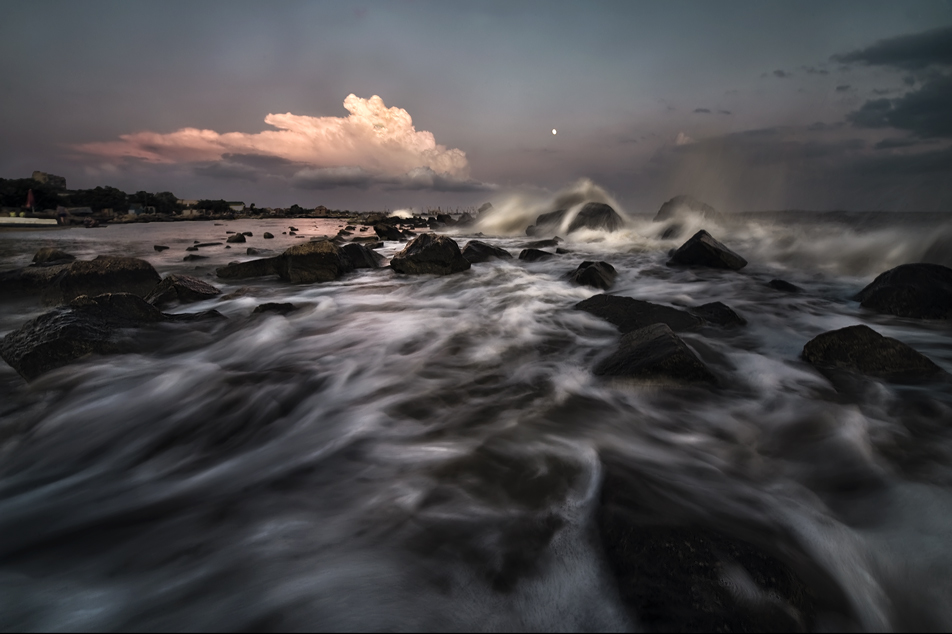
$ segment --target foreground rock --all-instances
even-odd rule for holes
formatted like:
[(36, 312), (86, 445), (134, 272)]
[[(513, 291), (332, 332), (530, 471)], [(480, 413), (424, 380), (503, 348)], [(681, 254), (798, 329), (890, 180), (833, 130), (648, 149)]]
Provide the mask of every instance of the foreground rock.
[[(620, 229), (625, 221), (608, 204), (591, 202), (584, 205), (579, 211), (568, 227), (568, 233), (583, 229), (602, 230), (612, 232)], [(526, 229), (526, 235), (535, 236), (555, 233), (559, 232), (569, 210), (564, 209), (542, 214), (537, 217), (535, 224)]]
[(127, 257), (99, 256), (92, 261), (75, 261), (63, 270), (51, 283), (45, 294), (46, 301), (51, 304), (67, 303), (80, 296), (85, 295), (92, 297), (107, 293), (130, 293), (144, 298), (162, 281), (157, 271), (145, 260)]
[(663, 323), (675, 331), (685, 331), (699, 328), (703, 323), (701, 319), (687, 312), (673, 308), (627, 297), (599, 294), (580, 302), (574, 307), (614, 324), (623, 334), (654, 324)]
[(275, 266), (277, 257), (253, 260), (246, 262), (241, 262), (231, 263), (216, 270), (217, 277), (224, 279), (243, 279), (276, 275), (277, 271)]
[(255, 308), (252, 314), (263, 314), (270, 313), (284, 315), (286, 315), (294, 312), (300, 309), (296, 305), (289, 303), (264, 303)]
[(138, 296), (126, 293), (100, 295), (92, 298), (84, 296), (75, 299), (68, 305), (57, 308), (30, 321), (0, 340), (0, 356), (25, 379), (30, 381), (49, 371), (67, 364), (88, 354), (111, 354), (131, 351), (134, 347), (132, 339), (121, 337), (121, 329), (146, 326), (160, 322), (190, 320), (222, 317), (216, 310), (192, 315), (167, 315)]
[(952, 319), (952, 268), (937, 264), (918, 263), (901, 265), (881, 274), (855, 297), (863, 307), (877, 312), (904, 317), (927, 319)]
[(69, 265), (63, 264), (61, 265), (39, 266), (32, 266), (0, 273), (0, 296), (9, 297), (20, 295), (38, 294), (47, 290), (53, 282)]
[(413, 240), (400, 252), (391, 259), (391, 268), (398, 273), (409, 274), (428, 274), (445, 275), (468, 270), (471, 266), (470, 262), (463, 256), (456, 242), (448, 237), (428, 233), (424, 233)]
[(175, 303), (191, 303), (211, 299), (221, 294), (219, 289), (199, 279), (185, 275), (171, 274), (164, 278), (158, 285), (145, 299), (150, 304), (159, 307)]
[(464, 258), (472, 264), (484, 262), (494, 258), (505, 259), (510, 259), (514, 256), (506, 250), (486, 243), (478, 240), (470, 240), (461, 251)]
[(644, 381), (682, 384), (701, 383), (716, 383), (716, 379), (709, 369), (681, 339), (666, 324), (658, 323), (629, 332), (623, 336), (618, 348), (610, 357), (599, 363), (593, 372), (599, 376), (607, 376)]
[(687, 195), (679, 195), (665, 202), (659, 210), (654, 219), (657, 222), (683, 217), (689, 215), (699, 215), (706, 219), (710, 219), (715, 220), (719, 218), (718, 212), (711, 206)]
[(352, 270), (354, 266), (339, 247), (329, 241), (316, 241), (292, 246), (279, 256), (254, 260), (247, 262), (233, 263), (216, 270), (216, 275), (223, 279), (241, 279), (277, 275), (286, 281), (294, 283), (310, 283), (331, 281)]
[(745, 259), (732, 251), (716, 240), (706, 230), (701, 230), (675, 251), (668, 263), (668, 266), (692, 266), (736, 270), (741, 269), (748, 264)]
[(60, 264), (66, 264), (76, 260), (76, 257), (59, 249), (51, 247), (46, 247), (40, 249), (34, 256), (32, 260), (33, 264), (40, 266), (44, 266)]
[(946, 372), (926, 357), (898, 340), (883, 336), (865, 325), (857, 325), (821, 334), (806, 344), (802, 352), (802, 358), (824, 372), (837, 371), (849, 371), (897, 382), (906, 382), (941, 378), (948, 376)]
[(402, 231), (396, 227), (385, 223), (378, 223), (373, 226), (373, 229), (378, 236), (383, 240), (394, 241), (400, 241), (404, 239), (404, 236)]
[(246, 239), (245, 235), (241, 233), (236, 233), (229, 236), (226, 240), (227, 243), (245, 243)]
[(766, 285), (771, 288), (779, 291), (794, 294), (802, 293), (803, 289), (793, 284), (781, 279), (774, 279), (767, 283)]
[(385, 258), (363, 244), (351, 243), (341, 245), (341, 250), (344, 256), (350, 263), (353, 269), (368, 268), (380, 268), (385, 261)]
[(713, 302), (689, 309), (693, 314), (701, 318), (706, 322), (713, 325), (724, 327), (733, 327), (746, 325), (747, 321), (726, 305), (721, 302)]
[(570, 276), (571, 281), (577, 284), (605, 290), (609, 289), (613, 284), (617, 276), (617, 272), (611, 264), (601, 261), (597, 262), (583, 261), (579, 266)]

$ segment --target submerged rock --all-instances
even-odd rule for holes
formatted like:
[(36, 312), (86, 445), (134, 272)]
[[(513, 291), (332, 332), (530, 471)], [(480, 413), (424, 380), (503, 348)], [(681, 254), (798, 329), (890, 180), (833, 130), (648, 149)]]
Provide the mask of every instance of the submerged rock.
[(611, 264), (601, 261), (597, 262), (583, 261), (575, 271), (570, 274), (570, 279), (577, 284), (605, 290), (609, 289), (613, 284), (617, 276), (617, 272)]
[(46, 247), (40, 249), (34, 256), (32, 260), (33, 264), (42, 266), (60, 264), (65, 264), (76, 260), (76, 257), (59, 249), (51, 247)]
[(289, 303), (266, 303), (258, 306), (254, 309), (253, 314), (275, 313), (277, 314), (286, 315), (298, 310), (299, 308), (293, 304)]
[(771, 288), (778, 291), (795, 294), (801, 293), (803, 289), (793, 284), (780, 279), (774, 279), (767, 283), (766, 285)]
[(539, 240), (525, 243), (521, 245), (521, 248), (532, 249), (540, 249), (553, 247), (557, 247), (563, 240), (557, 236), (550, 239)]
[(472, 264), (484, 262), (492, 258), (509, 259), (513, 257), (511, 253), (506, 250), (486, 243), (478, 240), (470, 240), (464, 247), (461, 252), (464, 258)]
[(691, 312), (705, 321), (713, 325), (724, 327), (742, 326), (747, 324), (747, 321), (726, 305), (721, 302), (712, 302), (690, 309)]
[(623, 336), (617, 350), (609, 357), (597, 365), (593, 373), (599, 376), (607, 376), (638, 380), (670, 382), (683, 384), (696, 383), (716, 383), (716, 379), (709, 369), (697, 356), (666, 324), (657, 323), (632, 331)]
[(153, 247), (156, 252), (161, 252), (169, 249), (170, 247), (163, 245), (154, 245)]
[(747, 265), (747, 261), (716, 240), (706, 230), (700, 230), (691, 238), (675, 251), (667, 266), (696, 266), (722, 269), (739, 270)]
[(149, 294), (162, 279), (148, 261), (127, 257), (99, 256), (91, 261), (75, 261), (63, 270), (51, 283), (46, 292), (45, 298), (48, 303), (56, 304), (66, 303), (82, 295), (95, 296), (107, 293), (129, 293), (142, 297)]
[(844, 370), (897, 382), (917, 381), (948, 376), (946, 372), (926, 357), (907, 345), (895, 339), (883, 336), (865, 325), (856, 325), (818, 335), (803, 347), (802, 358), (824, 372)]
[(576, 309), (585, 311), (615, 325), (621, 332), (625, 333), (654, 324), (661, 323), (665, 324), (675, 331), (693, 330), (699, 328), (703, 323), (701, 319), (687, 312), (673, 308), (627, 297), (603, 294), (598, 294), (574, 305)]
[(656, 222), (666, 220), (685, 215), (694, 214), (698, 214), (707, 219), (718, 219), (720, 214), (711, 206), (696, 199), (688, 195), (679, 195), (665, 202), (659, 210), (654, 219)]
[(534, 262), (554, 257), (556, 256), (556, 254), (532, 248), (527, 249), (523, 249), (520, 253), (518, 257), (519, 260), (523, 260), (529, 262)]
[(155, 306), (163, 306), (174, 302), (189, 303), (210, 299), (222, 294), (219, 289), (199, 279), (185, 275), (171, 274), (164, 278), (158, 285), (144, 300)]
[(877, 312), (904, 317), (926, 319), (952, 319), (952, 268), (937, 264), (916, 263), (901, 265), (879, 275), (855, 297), (863, 307)]
[(413, 240), (400, 252), (391, 259), (391, 268), (398, 273), (411, 274), (428, 274), (445, 275), (468, 270), (471, 266), (470, 262), (463, 256), (456, 242), (448, 237), (428, 233), (424, 233)]
[(344, 256), (350, 263), (352, 267), (356, 269), (365, 268), (380, 268), (385, 260), (385, 258), (371, 249), (364, 244), (349, 243), (342, 246), (341, 250)]

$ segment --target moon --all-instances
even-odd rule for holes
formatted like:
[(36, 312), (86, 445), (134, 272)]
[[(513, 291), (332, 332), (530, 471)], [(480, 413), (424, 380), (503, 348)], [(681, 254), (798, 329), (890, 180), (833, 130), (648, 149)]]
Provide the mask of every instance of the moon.
[(555, 135), (557, 134), (557, 130), (556, 129), (552, 129), (552, 134)]

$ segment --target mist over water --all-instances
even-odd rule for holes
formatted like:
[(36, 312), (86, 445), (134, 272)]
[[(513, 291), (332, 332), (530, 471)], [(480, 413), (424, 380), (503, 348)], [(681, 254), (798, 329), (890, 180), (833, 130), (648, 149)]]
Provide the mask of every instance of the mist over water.
[[(720, 220), (680, 218), (680, 237), (662, 237), (671, 224), (620, 206), (595, 184), (584, 180), (552, 198), (502, 200), (467, 233), (519, 255), (526, 227), (541, 213), (569, 208), (565, 226), (585, 202), (610, 203), (626, 220), (622, 231), (560, 233), (566, 253), (538, 263), (496, 259), (450, 277), (400, 276), (389, 270), (358, 270), (334, 282), (301, 287), (266, 278), (231, 284), (213, 277), (215, 267), (247, 257), (243, 249), (205, 248), (199, 264), (181, 261), (187, 245), (224, 238), (225, 230), (254, 232), (247, 245), (277, 253), (301, 240), (280, 233), (294, 223), (305, 237), (334, 234), (339, 223), (304, 219), (112, 226), (104, 229), (0, 234), (0, 271), (26, 265), (41, 246), (57, 246), (84, 259), (107, 253), (147, 258), (162, 274), (187, 272), (238, 296), (180, 307), (177, 312), (217, 309), (229, 319), (209, 324), (175, 323), (136, 333), (141, 353), (83, 359), (27, 384), (5, 364), (0, 375), (0, 628), (25, 630), (258, 629), (631, 630), (640, 624), (622, 605), (593, 523), (608, 459), (623, 464), (642, 481), (645, 504), (656, 517), (709, 524), (728, 534), (772, 536), (841, 595), (849, 613), (818, 628), (952, 629), (952, 398), (947, 387), (898, 386), (873, 380), (843, 391), (798, 358), (804, 344), (821, 332), (860, 323), (903, 341), (952, 372), (949, 325), (868, 314), (851, 298), (876, 275), (900, 263), (948, 258), (948, 215), (724, 214)], [(682, 337), (722, 381), (716, 390), (621, 384), (593, 376), (592, 368), (613, 350), (621, 336), (612, 325), (571, 307), (597, 291), (569, 284), (565, 276), (584, 260), (608, 260), (620, 273), (611, 293), (682, 308), (721, 300), (749, 321), (742, 329), (688, 332)], [(740, 272), (667, 268), (667, 254), (702, 227), (751, 262)], [(0, 337), (45, 310), (37, 301), (3, 301)], [(255, 305), (289, 301), (302, 309), (287, 316), (251, 316)], [(765, 285), (778, 276), (804, 289), (799, 295), (781, 293)], [(380, 252), (389, 258), (404, 245), (388, 241)]]

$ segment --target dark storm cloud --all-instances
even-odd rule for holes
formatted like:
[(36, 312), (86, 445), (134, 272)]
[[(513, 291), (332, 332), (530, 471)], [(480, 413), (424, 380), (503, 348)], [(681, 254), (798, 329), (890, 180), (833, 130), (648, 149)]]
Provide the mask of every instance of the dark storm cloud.
[(895, 99), (880, 99), (870, 100), (857, 110), (848, 114), (846, 119), (855, 126), (861, 128), (893, 128), (911, 132), (922, 138), (952, 138), (952, 75), (933, 77), (917, 90)]
[(332, 168), (311, 168), (303, 169), (294, 174), (290, 181), (291, 186), (299, 189), (324, 190), (339, 188), (350, 188), (362, 190), (377, 188), (392, 191), (424, 191), (468, 193), (493, 191), (497, 188), (493, 185), (470, 179), (460, 179), (444, 174), (440, 174), (429, 168), (417, 168), (403, 175), (394, 177), (374, 175), (358, 167), (336, 167)]
[(711, 114), (711, 110), (706, 108), (697, 108), (692, 112), (699, 114)]
[(773, 76), (780, 78), (789, 78), (793, 76), (791, 72), (779, 69), (773, 71)]
[(724, 115), (732, 115), (732, 112), (728, 110), (720, 109), (722, 110), (718, 110), (718, 113)]
[(910, 147), (919, 145), (919, 141), (914, 139), (892, 138), (885, 139), (875, 144), (873, 148), (879, 150), (888, 149), (897, 149)]
[(847, 84), (845, 85), (840, 85), (835, 88), (836, 92), (847, 92), (851, 90), (851, 86)]
[(889, 66), (911, 70), (920, 70), (933, 65), (952, 66), (952, 25), (929, 31), (882, 40), (864, 49), (833, 56), (834, 61), (848, 63), (861, 63), (872, 65)]
[(829, 71), (825, 69), (818, 68), (811, 66), (802, 66), (801, 69), (808, 74), (821, 75), (829, 75)]

